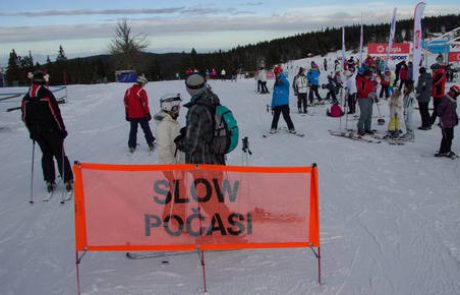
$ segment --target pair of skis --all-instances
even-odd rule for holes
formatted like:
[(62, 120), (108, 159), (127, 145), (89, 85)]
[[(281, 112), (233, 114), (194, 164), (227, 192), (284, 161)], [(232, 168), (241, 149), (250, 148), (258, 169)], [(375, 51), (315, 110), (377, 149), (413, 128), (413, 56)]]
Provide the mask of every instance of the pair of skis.
[(59, 183), (60, 182), (58, 182), (52, 191), (48, 192), (47, 193), (43, 198), (42, 201), (44, 202), (48, 202), (52, 200), (55, 194), (59, 193), (61, 194), (60, 203), (63, 204), (64, 204), (72, 199), (73, 195), (73, 190), (71, 190), (67, 191), (64, 187), (64, 189), (62, 192), (58, 192), (56, 189), (56, 188)]
[(374, 143), (376, 144), (381, 143), (381, 138), (375, 135), (360, 135), (353, 131), (348, 130), (346, 131), (328, 130), (331, 135), (336, 136), (347, 138), (358, 141), (360, 141), (368, 143)]
[(128, 259), (135, 260), (149, 259), (162, 258), (162, 259), (174, 256), (179, 256), (191, 254), (196, 253), (195, 249), (192, 251), (172, 251), (160, 252), (142, 253), (130, 252), (126, 252), (126, 256)]
[(293, 133), (289, 132), (287, 128), (285, 127), (282, 128), (277, 130), (276, 132), (272, 133), (266, 133), (262, 134), (262, 137), (265, 138), (271, 137), (271, 136), (279, 134), (284, 134), (293, 135), (299, 137), (304, 137), (305, 135), (305, 134), (297, 132)]

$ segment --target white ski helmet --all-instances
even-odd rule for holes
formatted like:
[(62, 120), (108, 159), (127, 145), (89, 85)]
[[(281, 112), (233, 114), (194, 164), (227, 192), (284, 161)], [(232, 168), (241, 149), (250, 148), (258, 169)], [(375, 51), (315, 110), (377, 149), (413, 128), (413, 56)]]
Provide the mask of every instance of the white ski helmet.
[(178, 112), (179, 110), (180, 105), (181, 101), (182, 101), (179, 93), (175, 94), (167, 94), (163, 95), (160, 99), (160, 107), (163, 111), (170, 112)]

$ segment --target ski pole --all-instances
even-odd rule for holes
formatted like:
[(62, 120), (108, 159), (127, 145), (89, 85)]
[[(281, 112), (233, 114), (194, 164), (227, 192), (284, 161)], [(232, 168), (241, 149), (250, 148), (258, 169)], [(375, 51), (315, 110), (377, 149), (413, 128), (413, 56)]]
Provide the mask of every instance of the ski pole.
[(33, 187), (34, 169), (34, 164), (35, 146), (35, 140), (33, 140), (32, 156), (31, 171), (31, 176), (30, 193), (30, 199), (29, 203), (32, 204), (34, 203), (33, 196)]
[[(349, 93), (347, 91), (345, 94), (344, 105), (343, 109), (346, 113), (345, 115), (346, 119), (345, 124), (345, 130), (348, 130), (348, 114), (350, 110), (350, 107), (348, 101), (349, 97)], [(348, 107), (348, 111), (347, 109)]]
[(379, 115), (378, 123), (382, 123), (382, 126), (385, 122), (385, 121), (382, 116), (380, 110), (378, 102), (375, 102), (375, 104), (376, 104)]
[[(62, 139), (62, 144), (61, 151), (62, 155), (61, 156), (62, 164), (61, 162), (62, 179), (64, 183), (64, 187), (66, 185), (65, 176), (65, 161), (64, 144), (64, 139)], [(61, 195), (61, 199), (60, 203), (63, 204), (65, 203), (65, 193), (67, 188), (65, 188)]]

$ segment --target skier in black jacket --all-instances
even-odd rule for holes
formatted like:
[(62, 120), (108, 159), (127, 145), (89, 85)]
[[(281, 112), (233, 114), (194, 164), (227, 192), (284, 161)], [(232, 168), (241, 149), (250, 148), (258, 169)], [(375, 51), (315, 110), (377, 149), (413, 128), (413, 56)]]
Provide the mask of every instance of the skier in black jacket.
[(31, 139), (39, 145), (42, 151), (42, 169), (48, 192), (54, 191), (55, 185), (55, 167), (53, 157), (55, 158), (58, 164), (58, 169), (61, 176), (65, 183), (67, 192), (72, 189), (73, 175), (69, 161), (64, 152), (64, 138), (68, 135), (60, 112), (60, 110), (54, 94), (44, 86), (45, 80), (42, 71), (36, 71), (33, 75), (32, 84), (28, 92), (24, 97), (22, 101), (22, 118), (29, 131)]

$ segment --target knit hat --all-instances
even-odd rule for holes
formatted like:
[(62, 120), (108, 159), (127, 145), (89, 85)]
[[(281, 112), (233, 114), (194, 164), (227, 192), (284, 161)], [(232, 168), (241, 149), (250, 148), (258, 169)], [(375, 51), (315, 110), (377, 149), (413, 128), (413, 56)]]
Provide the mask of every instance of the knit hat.
[(44, 75), (42, 71), (37, 70), (37, 71), (34, 72), (32, 77), (32, 81), (35, 83), (43, 83), (45, 82)]
[(200, 94), (205, 91), (206, 87), (206, 82), (203, 76), (202, 76), (198, 74), (192, 74), (186, 79), (185, 83), (187, 92), (192, 96), (194, 96)]
[(274, 72), (275, 74), (279, 74), (283, 72), (283, 70), (280, 66), (276, 66), (274, 69)]
[(148, 83), (148, 81), (144, 74), (143, 74), (137, 77), (137, 83), (142, 84), (144, 85)]
[(460, 95), (460, 87), (456, 85), (452, 85), (454, 86), (451, 86), (449, 90), (448, 95), (455, 99)]

